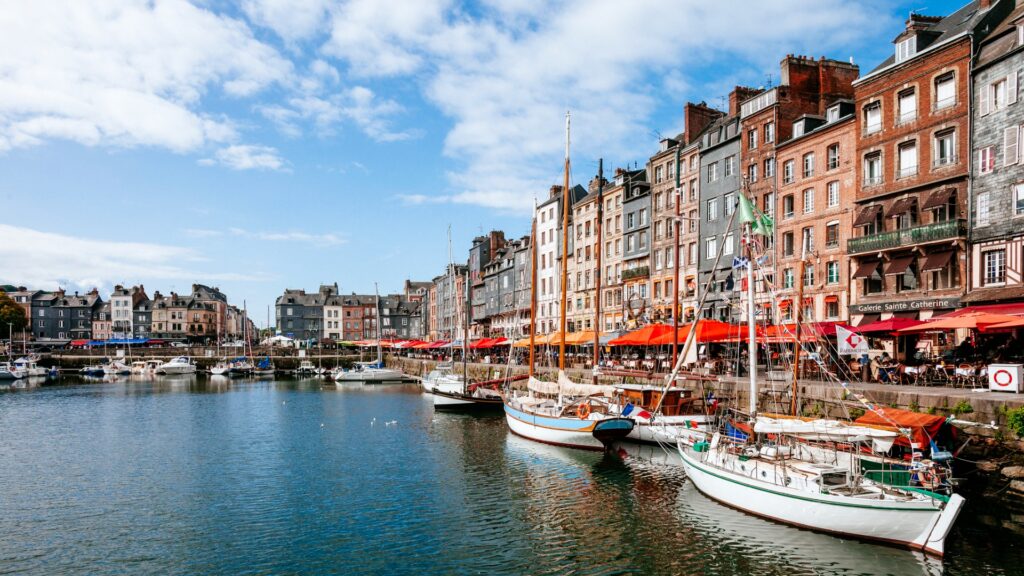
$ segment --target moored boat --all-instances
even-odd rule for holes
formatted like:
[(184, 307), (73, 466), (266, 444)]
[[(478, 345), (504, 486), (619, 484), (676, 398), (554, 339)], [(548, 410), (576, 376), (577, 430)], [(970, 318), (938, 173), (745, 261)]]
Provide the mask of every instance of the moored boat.
[(174, 358), (168, 362), (160, 365), (157, 369), (156, 373), (166, 375), (175, 375), (192, 374), (196, 373), (196, 364), (188, 357), (182, 356)]
[(18, 380), (26, 377), (27, 375), (24, 369), (19, 368), (13, 362), (2, 362), (0, 365), (0, 380)]

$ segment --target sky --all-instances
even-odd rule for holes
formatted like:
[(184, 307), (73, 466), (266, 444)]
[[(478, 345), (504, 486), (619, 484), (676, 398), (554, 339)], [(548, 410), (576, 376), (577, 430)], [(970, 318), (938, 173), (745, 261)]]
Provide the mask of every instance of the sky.
[(144, 284), (148, 292), (188, 291), (193, 281), (218, 286), (262, 324), (268, 307), (285, 288), (314, 289), (336, 281), (343, 293), (399, 292), (405, 279), (430, 280), (447, 265), (449, 225), (456, 259), (464, 261), (473, 237), (497, 228), (511, 238), (528, 234), (533, 203), (562, 179), (565, 111), (572, 111), (572, 181), (585, 184), (595, 174), (601, 157), (609, 174), (616, 166), (643, 165), (662, 139), (682, 132), (682, 108), (688, 100), (723, 107), (733, 85), (766, 86), (778, 83), (780, 59), (789, 54), (851, 59), (866, 73), (891, 53), (893, 41), (911, 10), (932, 15), (952, 14), (963, 2), (858, 0), (583, 1), (487, 0), (465, 3), (448, 0), (152, 0), (42, 1), (0, 3), (0, 283), (108, 293), (114, 284)]

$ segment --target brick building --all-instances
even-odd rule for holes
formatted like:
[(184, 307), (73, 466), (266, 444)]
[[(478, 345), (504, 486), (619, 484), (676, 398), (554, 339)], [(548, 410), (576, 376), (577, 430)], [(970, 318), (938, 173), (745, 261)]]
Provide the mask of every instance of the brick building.
[(974, 1), (946, 18), (911, 14), (904, 30), (894, 40), (894, 55), (854, 83), (857, 114), (857, 209), (853, 223), (854, 235), (846, 245), (855, 265), (851, 281), (851, 320), (859, 324), (895, 316), (926, 319), (959, 306), (967, 284), (967, 238), (970, 99), (972, 42), (980, 40), (1007, 12), (1008, 2)]

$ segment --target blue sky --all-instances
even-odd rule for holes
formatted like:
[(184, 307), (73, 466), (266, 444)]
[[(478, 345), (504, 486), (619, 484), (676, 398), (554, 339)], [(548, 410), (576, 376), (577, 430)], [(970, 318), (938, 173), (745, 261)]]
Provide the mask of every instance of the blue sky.
[(404, 279), (431, 279), (447, 262), (446, 229), (451, 223), (456, 257), (462, 260), (473, 235), (500, 228), (510, 237), (527, 233), (533, 199), (561, 180), (564, 110), (573, 111), (573, 180), (584, 183), (596, 172), (597, 158), (604, 157), (606, 169), (647, 160), (660, 138), (680, 132), (682, 105), (689, 100), (721, 105), (731, 86), (778, 82), (778, 61), (788, 53), (856, 60), (864, 73), (892, 52), (891, 43), (911, 9), (944, 16), (962, 3), (829, 0), (656, 2), (489, 0), (466, 4), (445, 0), (241, 0), (66, 1), (5, 3), (0, 9), (0, 282), (75, 290), (143, 282), (149, 291), (187, 290), (193, 280), (222, 287), (237, 304), (245, 299), (257, 321), (281, 290), (337, 281), (343, 291), (398, 291)]

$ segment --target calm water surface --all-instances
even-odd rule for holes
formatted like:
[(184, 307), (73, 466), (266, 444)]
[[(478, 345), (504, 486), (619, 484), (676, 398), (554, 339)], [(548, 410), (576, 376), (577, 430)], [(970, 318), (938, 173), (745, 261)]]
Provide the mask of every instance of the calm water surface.
[(1001, 527), (988, 510), (968, 506), (943, 563), (898, 549), (851, 542), (768, 523), (722, 507), (699, 494), (655, 449), (609, 456), (543, 446), (508, 434), (503, 418), (436, 414), (416, 386), (333, 386), (315, 381), (221, 381), (179, 377), (0, 393), (0, 573), (71, 574), (497, 574), (943, 574), (1024, 574), (1021, 537)]

